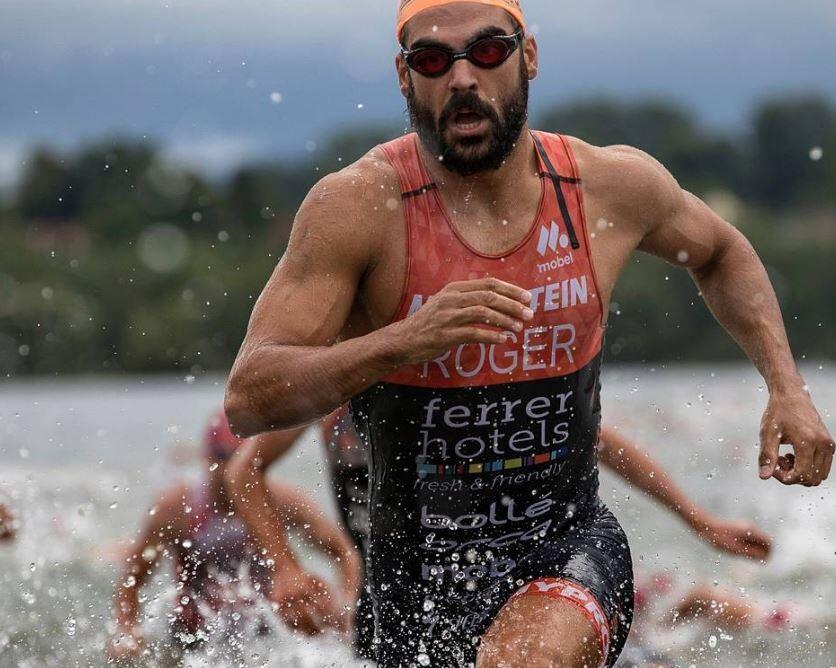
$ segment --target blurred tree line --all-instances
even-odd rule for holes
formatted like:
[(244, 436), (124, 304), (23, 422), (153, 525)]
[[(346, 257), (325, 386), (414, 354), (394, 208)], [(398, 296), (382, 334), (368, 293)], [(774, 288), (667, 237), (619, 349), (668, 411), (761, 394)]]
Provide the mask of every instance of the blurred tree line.
[[(356, 159), (374, 144), (397, 135), (397, 129), (370, 127), (339, 134), (310, 162), (255, 165), (240, 168), (221, 184), (167, 161), (156, 145), (115, 139), (88, 146), (68, 155), (41, 148), (32, 153), (17, 187), (0, 205), (0, 371), (5, 375), (124, 371), (178, 371), (190, 374), (229, 367), (241, 341), (253, 302), (285, 248), (296, 208), (317, 178)], [(625, 103), (599, 98), (558, 107), (536, 120), (535, 127), (576, 135), (594, 144), (630, 144), (648, 151), (668, 167), (684, 187), (699, 195), (752, 239), (774, 279), (796, 354), (813, 359), (836, 357), (836, 302), (829, 291), (836, 285), (836, 108), (817, 96), (764, 101), (738, 136), (726, 136), (704, 129), (687, 110), (665, 101)], [(736, 359), (741, 355), (712, 319), (687, 274), (647, 256), (636, 255), (614, 296), (606, 349), (610, 361), (658, 361)]]

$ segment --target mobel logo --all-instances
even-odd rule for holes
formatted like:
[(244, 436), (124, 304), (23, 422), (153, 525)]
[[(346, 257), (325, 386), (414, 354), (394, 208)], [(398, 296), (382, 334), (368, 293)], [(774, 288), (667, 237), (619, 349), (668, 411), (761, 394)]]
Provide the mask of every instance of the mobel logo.
[(569, 237), (565, 234), (561, 234), (560, 229), (555, 221), (551, 221), (551, 225), (543, 225), (540, 231), (540, 235), (537, 250), (540, 255), (544, 257), (548, 251), (557, 252), (558, 248), (567, 249), (570, 243)]

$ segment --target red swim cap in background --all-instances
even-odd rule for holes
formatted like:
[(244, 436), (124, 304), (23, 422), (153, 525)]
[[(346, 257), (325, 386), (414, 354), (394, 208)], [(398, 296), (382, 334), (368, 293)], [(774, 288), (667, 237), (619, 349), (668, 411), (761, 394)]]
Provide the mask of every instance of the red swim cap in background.
[(222, 460), (229, 460), (244, 440), (232, 433), (224, 411), (220, 409), (211, 418), (205, 434), (204, 441), (205, 451), (208, 458)]

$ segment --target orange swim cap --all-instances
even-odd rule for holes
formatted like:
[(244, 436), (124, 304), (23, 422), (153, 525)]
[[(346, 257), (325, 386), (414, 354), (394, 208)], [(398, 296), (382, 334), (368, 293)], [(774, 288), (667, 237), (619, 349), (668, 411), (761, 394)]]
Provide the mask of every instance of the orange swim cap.
[(519, 0), (400, 0), (396, 35), (399, 42), (405, 24), (418, 13), (428, 9), (458, 2), (469, 2), (496, 7), (503, 9), (516, 19), (523, 29), (525, 28), (523, 13)]

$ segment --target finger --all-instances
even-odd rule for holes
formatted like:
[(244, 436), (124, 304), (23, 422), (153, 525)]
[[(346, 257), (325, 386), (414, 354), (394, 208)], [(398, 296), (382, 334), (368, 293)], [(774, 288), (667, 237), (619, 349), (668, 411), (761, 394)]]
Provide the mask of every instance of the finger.
[(826, 444), (825, 451), (822, 476), (823, 481), (827, 479), (831, 471), (834, 454), (834, 449), (836, 449), (833, 443), (831, 442)]
[(531, 304), (532, 296), (530, 292), (520, 287), (495, 278), (485, 278), (453, 283), (448, 286), (461, 292), (478, 291), (486, 290), (498, 293), (527, 305)]
[(794, 468), (799, 481), (805, 484), (811, 484), (814, 480), (814, 462), (815, 442), (811, 437), (803, 438), (789, 439), (795, 454), (795, 463)]
[(813, 455), (812, 474), (812, 484), (816, 486), (820, 485), (825, 476), (824, 471), (826, 464), (826, 456), (828, 451), (824, 444), (820, 444), (815, 447)]
[(482, 324), (500, 328), (505, 331), (521, 331), (523, 327), (522, 322), (485, 306), (471, 306), (458, 311), (454, 319), (455, 323), (460, 325), (465, 324)]
[(764, 423), (761, 428), (760, 437), (761, 445), (759, 459), (759, 475), (761, 479), (765, 480), (770, 478), (776, 470), (777, 466), (781, 436), (780, 431), (776, 422), (770, 418), (765, 418)]
[(473, 291), (461, 293), (458, 298), (462, 307), (482, 305), (503, 313), (517, 320), (524, 321), (532, 320), (534, 313), (528, 305), (496, 292), (488, 291)]
[(795, 457), (791, 452), (789, 454), (778, 457), (778, 464), (773, 475), (780, 483), (787, 485), (793, 485), (799, 482), (794, 466), (795, 464)]
[(508, 341), (509, 335), (507, 332), (502, 332), (491, 329), (470, 326), (454, 330), (451, 334), (455, 342), (460, 343), (504, 344)]

